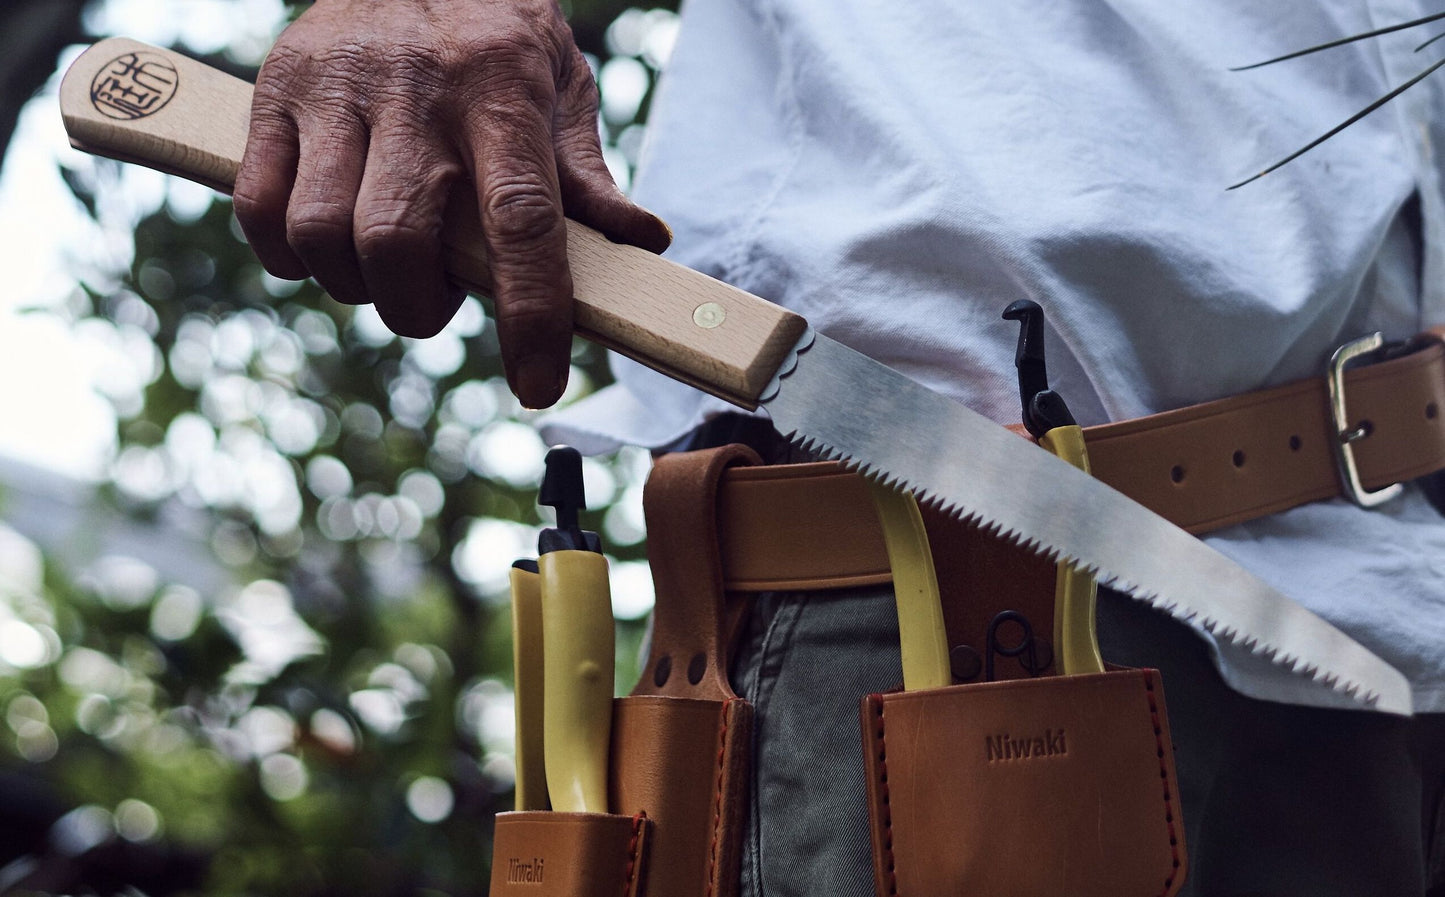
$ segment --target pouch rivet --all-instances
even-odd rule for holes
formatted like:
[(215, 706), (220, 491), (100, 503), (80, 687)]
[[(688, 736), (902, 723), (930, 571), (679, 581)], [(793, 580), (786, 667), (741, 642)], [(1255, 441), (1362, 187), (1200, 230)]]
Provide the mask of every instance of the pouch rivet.
[(983, 670), (983, 662), (978, 652), (969, 645), (957, 645), (949, 651), (951, 672), (953, 679), (957, 682), (966, 682), (976, 679)]

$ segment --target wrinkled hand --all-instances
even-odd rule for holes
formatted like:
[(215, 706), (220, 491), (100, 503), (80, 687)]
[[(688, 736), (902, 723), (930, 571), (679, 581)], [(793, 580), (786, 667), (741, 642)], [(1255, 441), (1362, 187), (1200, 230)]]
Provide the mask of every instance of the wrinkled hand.
[(613, 238), (660, 252), (671, 239), (665, 224), (623, 197), (604, 166), (597, 134), (597, 88), (554, 0), (319, 0), (282, 34), (262, 69), (254, 98), (250, 136), (235, 188), (235, 214), (266, 270), (287, 280), (313, 276), (337, 301), (374, 304), (387, 326), (402, 336), (431, 337), (449, 322), (465, 295), (444, 274), (440, 236), (443, 211), (453, 190), (475, 191), (485, 233), (503, 361), (512, 390), (530, 408), (553, 404), (566, 386), (573, 308), (563, 211)]

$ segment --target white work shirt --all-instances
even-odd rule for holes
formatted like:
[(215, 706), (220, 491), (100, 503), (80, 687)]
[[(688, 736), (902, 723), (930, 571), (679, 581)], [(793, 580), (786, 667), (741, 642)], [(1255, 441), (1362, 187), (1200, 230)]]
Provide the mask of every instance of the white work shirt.
[[(676, 48), (653, 109), (636, 199), (665, 217), (677, 235), (668, 256), (793, 309), (826, 334), (1003, 423), (1019, 420), (1014, 353), (1018, 326), (999, 317), (1008, 303), (1027, 297), (1045, 306), (1051, 382), (1084, 425), (1131, 418), (1321, 374), (1334, 347), (1374, 330), (1402, 339), (1445, 320), (1445, 202), (1436, 147), (1445, 143), (1445, 70), (1302, 158), (1241, 190), (1224, 189), (1335, 126), (1445, 53), (1445, 41), (1415, 54), (1428, 26), (1249, 71), (1228, 68), (1427, 14), (1415, 0), (1160, 3), (1155, 0), (1024, 0), (984, 5), (933, 0), (689, 0)], [(1338, 500), (1313, 504), (1212, 534), (1207, 541), (1286, 594), (1334, 623), (1410, 677), (1418, 711), (1445, 711), (1445, 521), (1413, 486), (1402, 498), (1371, 512)], [(595, 451), (623, 442), (662, 446), (728, 405), (619, 358), (617, 386), (560, 414), (549, 433)], [(1227, 682), (1251, 696), (1306, 704), (1354, 706), (1304, 679), (1220, 642), (1214, 653)]]

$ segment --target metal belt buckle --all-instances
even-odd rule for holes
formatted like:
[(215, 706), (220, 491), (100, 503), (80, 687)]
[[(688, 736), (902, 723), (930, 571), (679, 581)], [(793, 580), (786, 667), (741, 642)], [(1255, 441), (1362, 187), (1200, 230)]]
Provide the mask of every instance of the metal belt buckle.
[(1373, 425), (1367, 420), (1355, 423), (1347, 416), (1344, 376), (1346, 369), (1353, 362), (1370, 363), (1395, 348), (1386, 344), (1380, 332), (1341, 345), (1331, 357), (1326, 377), (1333, 425), (1337, 438), (1331, 442), (1342, 486), (1346, 496), (1361, 508), (1372, 508), (1391, 500), (1403, 491), (1403, 485), (1396, 483), (1371, 492), (1362, 486), (1354, 453), (1354, 443), (1369, 436)]

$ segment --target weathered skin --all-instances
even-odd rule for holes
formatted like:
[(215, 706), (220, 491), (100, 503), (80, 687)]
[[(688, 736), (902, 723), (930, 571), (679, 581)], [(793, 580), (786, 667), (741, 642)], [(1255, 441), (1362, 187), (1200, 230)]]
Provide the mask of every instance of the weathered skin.
[(374, 304), (389, 328), (404, 336), (431, 337), (449, 322), (464, 294), (444, 276), (439, 238), (443, 211), (452, 190), (475, 190), (491, 257), (498, 330), (509, 384), (525, 406), (542, 408), (555, 402), (565, 386), (572, 320), (571, 283), (565, 252), (564, 212), (620, 241), (661, 252), (671, 237), (664, 223), (622, 196), (603, 163), (596, 124), (597, 94), (592, 75), (554, 0), (319, 0), (280, 36), (261, 71), (254, 100), (250, 137), (235, 189), (235, 213), (265, 268), (279, 278), (313, 277), (340, 302)]

